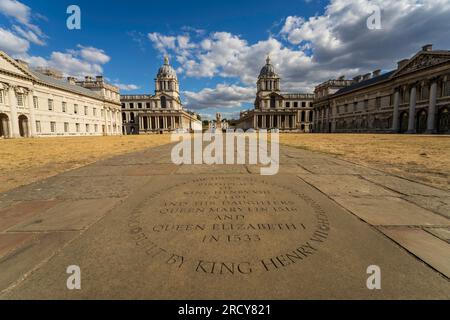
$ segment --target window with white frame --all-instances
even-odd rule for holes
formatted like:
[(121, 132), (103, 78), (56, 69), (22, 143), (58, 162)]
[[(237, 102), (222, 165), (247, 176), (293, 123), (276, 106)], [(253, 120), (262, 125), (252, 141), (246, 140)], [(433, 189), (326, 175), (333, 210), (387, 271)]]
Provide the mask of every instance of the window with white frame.
[(96, 123), (94, 126), (95, 130), (95, 132), (98, 132), (98, 126)]
[(88, 108), (86, 105), (84, 108), (84, 115), (88, 115)]
[(76, 123), (76, 132), (79, 133), (80, 131), (80, 124), (78, 123)]
[(0, 90), (0, 104), (3, 104), (4, 102), (4, 93), (3, 95), (4, 90)]
[(52, 133), (55, 133), (56, 131), (56, 122), (50, 122), (50, 128)]
[(78, 114), (78, 106), (76, 103), (74, 106), (74, 114)]
[(53, 100), (52, 99), (48, 99), (48, 109), (49, 111), (53, 111)]
[(97, 109), (95, 108), (93, 108), (93, 116), (97, 116)]
[(35, 109), (38, 109), (39, 107), (39, 101), (37, 96), (33, 96), (33, 105)]
[(23, 107), (24, 105), (24, 95), (20, 93), (17, 93), (16, 98), (17, 96), (17, 104), (19, 107)]
[(90, 131), (90, 129), (89, 124), (86, 124), (86, 133), (89, 133)]
[(67, 133), (68, 133), (69, 129), (69, 124), (70, 123), (66, 122), (64, 124), (64, 132)]
[(36, 121), (36, 131), (37, 133), (41, 133), (41, 122), (40, 121)]
[(66, 102), (62, 102), (62, 112), (65, 113), (67, 112), (67, 103)]

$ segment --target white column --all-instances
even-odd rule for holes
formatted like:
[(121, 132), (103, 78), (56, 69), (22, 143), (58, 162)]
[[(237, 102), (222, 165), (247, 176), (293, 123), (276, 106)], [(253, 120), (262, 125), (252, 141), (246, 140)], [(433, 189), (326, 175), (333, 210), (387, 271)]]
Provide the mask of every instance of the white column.
[(408, 129), (407, 133), (409, 133), (411, 134), (416, 132), (415, 125), (415, 121), (416, 101), (416, 94), (417, 90), (416, 88), (416, 84), (414, 84), (411, 88), (410, 94), (410, 98), (409, 115)]
[(437, 78), (433, 78), (431, 81), (430, 90), (430, 95), (429, 106), (427, 124), (427, 130), (426, 132), (430, 134), (436, 133), (435, 122), (436, 107), (437, 93)]
[(20, 137), (20, 134), (18, 124), (17, 105), (17, 101), (15, 91), (15, 87), (11, 86), (9, 88), (9, 102), (11, 110), (10, 125), (11, 129), (11, 133), (10, 133), (12, 138), (16, 138)]
[(397, 133), (399, 130), (399, 113), (400, 95), (399, 88), (396, 88), (395, 91), (394, 95), (393, 118), (392, 129), (394, 133)]
[(36, 120), (35, 116), (34, 99), (34, 93), (31, 89), (28, 93), (28, 104), (30, 117), (29, 124), (29, 133), (31, 137), (35, 137), (36, 135)]

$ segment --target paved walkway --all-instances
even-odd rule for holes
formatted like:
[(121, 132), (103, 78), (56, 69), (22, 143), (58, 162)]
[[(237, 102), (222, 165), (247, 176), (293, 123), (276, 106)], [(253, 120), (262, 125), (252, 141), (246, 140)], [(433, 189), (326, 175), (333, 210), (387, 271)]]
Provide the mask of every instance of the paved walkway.
[[(174, 166), (170, 161), (171, 146), (163, 146), (141, 152), (115, 157), (0, 195), (0, 298), (65, 299), (79, 298), (172, 299), (382, 299), (450, 298), (450, 193), (325, 155), (282, 146), (280, 174), (273, 177), (261, 177), (257, 166)], [(81, 290), (68, 291), (66, 268), (74, 264), (81, 268)], [(371, 264), (381, 268), (381, 290), (367, 290), (367, 270)]]

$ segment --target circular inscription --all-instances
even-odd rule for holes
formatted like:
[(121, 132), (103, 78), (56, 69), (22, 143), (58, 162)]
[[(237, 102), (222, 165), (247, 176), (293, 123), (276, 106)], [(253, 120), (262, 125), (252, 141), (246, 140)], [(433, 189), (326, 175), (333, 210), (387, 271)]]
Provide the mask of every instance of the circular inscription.
[(316, 202), (306, 195), (287, 186), (275, 184), (261, 178), (235, 177), (202, 177), (197, 179), (184, 182), (150, 195), (131, 215), (128, 224), (130, 235), (138, 247), (145, 252), (148, 257), (175, 268), (187, 268), (199, 273), (222, 275), (249, 275), (256, 272), (268, 272), (280, 270), (291, 265), (300, 263), (317, 253), (329, 236), (330, 226), (326, 214)]

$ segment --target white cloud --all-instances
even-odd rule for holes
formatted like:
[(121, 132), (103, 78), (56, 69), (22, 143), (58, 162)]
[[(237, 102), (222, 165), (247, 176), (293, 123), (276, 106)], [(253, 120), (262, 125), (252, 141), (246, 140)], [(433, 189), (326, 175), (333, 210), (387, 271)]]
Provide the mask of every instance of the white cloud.
[(93, 63), (104, 64), (108, 63), (109, 62), (111, 58), (107, 55), (105, 54), (104, 50), (92, 47), (85, 47), (80, 45), (76, 46), (80, 49), (80, 56), (85, 60)]
[(11, 54), (23, 54), (27, 52), (29, 48), (29, 42), (17, 36), (8, 30), (4, 29), (0, 27), (0, 49)]
[(129, 84), (113, 83), (113, 85), (119, 87), (120, 90), (125, 91), (131, 91), (140, 89), (140, 87), (134, 84)]
[(25, 30), (19, 26), (15, 25), (14, 24), (13, 28), (15, 32), (28, 41), (41, 46), (45, 45), (45, 41), (40, 38), (37, 34), (30, 30)]
[(235, 85), (219, 84), (214, 88), (205, 88), (198, 92), (184, 91), (183, 93), (186, 98), (186, 106), (191, 109), (195, 110), (213, 108), (240, 108), (245, 103), (249, 103), (254, 102), (256, 91), (253, 87), (243, 87)]

